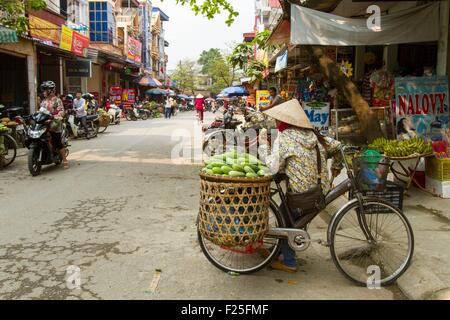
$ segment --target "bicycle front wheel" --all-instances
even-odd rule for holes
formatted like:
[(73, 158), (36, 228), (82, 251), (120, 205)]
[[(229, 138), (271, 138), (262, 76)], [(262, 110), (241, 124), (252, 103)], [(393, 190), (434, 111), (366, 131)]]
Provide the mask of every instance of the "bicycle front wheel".
[(406, 271), (410, 264), (414, 248), (414, 239), (412, 229), (407, 219), (400, 209), (383, 200), (375, 198), (364, 198), (362, 213), (357, 200), (334, 218), (330, 230), (330, 249), (333, 261), (339, 270), (346, 276), (360, 285), (378, 285), (383, 286), (391, 284), (395, 281)]
[[(200, 246), (205, 256), (214, 266), (223, 271), (228, 272), (234, 272), (242, 274), (247, 274), (255, 272), (267, 266), (273, 259), (277, 257), (281, 249), (281, 239), (265, 237), (261, 242), (254, 243), (244, 247), (243, 246), (227, 247), (217, 245), (202, 236), (198, 229), (198, 238)], [(280, 227), (284, 226), (284, 221), (279, 210), (276, 206), (271, 205), (269, 212), (269, 228)]]

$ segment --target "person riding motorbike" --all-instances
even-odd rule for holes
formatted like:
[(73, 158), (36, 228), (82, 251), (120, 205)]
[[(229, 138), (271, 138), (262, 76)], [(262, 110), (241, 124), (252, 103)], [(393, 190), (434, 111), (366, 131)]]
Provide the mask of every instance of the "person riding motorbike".
[[(288, 179), (288, 190), (300, 194), (306, 192), (320, 181), (320, 186), (323, 194), (327, 194), (330, 189), (330, 180), (328, 176), (328, 169), (326, 165), (327, 158), (332, 157), (333, 161), (331, 168), (333, 177), (338, 176), (342, 168), (342, 156), (340, 152), (340, 142), (328, 137), (324, 137), (315, 131), (306, 114), (298, 101), (294, 99), (266, 109), (262, 112), (276, 120), (279, 133), (271, 152), (268, 147), (267, 136), (267, 130), (263, 129), (260, 133), (260, 139), (259, 156), (268, 166), (272, 174), (284, 172)], [(290, 248), (287, 241), (283, 240), (282, 251), (283, 259), (275, 262), (270, 266), (274, 269), (289, 272), (297, 272), (297, 264), (295, 251)]]
[(56, 96), (55, 92), (56, 86), (53, 81), (45, 81), (40, 85), (40, 89), (44, 97), (40, 104), (40, 108), (44, 108), (53, 115), (53, 119), (50, 125), (51, 143), (53, 148), (57, 149), (63, 161), (64, 169), (68, 169), (69, 165), (68, 161), (66, 157), (66, 149), (62, 142), (62, 119), (64, 116), (64, 109), (62, 101)]
[(85, 110), (87, 111), (87, 115), (93, 115), (97, 113), (98, 105), (96, 101), (95, 100), (95, 96), (90, 93), (86, 93), (82, 95), (82, 97), (85, 101)]
[(89, 130), (87, 124), (87, 113), (85, 108), (86, 100), (82, 98), (82, 94), (80, 90), (76, 92), (76, 97), (73, 101), (73, 108), (76, 113), (76, 115), (75, 120), (76, 118), (75, 124), (81, 123), (82, 128), (83, 127), (85, 134), (86, 137), (89, 141), (89, 133), (88, 135)]

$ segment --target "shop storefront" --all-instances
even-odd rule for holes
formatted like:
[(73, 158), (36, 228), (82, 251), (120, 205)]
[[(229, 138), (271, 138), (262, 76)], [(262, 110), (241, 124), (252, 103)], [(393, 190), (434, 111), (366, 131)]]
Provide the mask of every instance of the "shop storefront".
[(0, 74), (0, 103), (8, 107), (23, 107), (23, 114), (29, 114), (35, 110), (36, 100), (35, 73), (35, 54), (32, 41), (22, 38), (18, 38), (17, 42), (7, 43), (0, 43), (0, 70), (3, 70)]
[[(287, 24), (282, 22), (276, 27), (269, 42), (284, 39), (285, 47), (274, 55), (270, 61), (271, 74), (265, 81), (269, 86), (275, 83), (280, 92), (286, 92), (288, 98), (296, 98), (300, 100), (310, 120), (316, 128), (346, 144), (363, 146), (369, 151), (387, 157), (391, 163), (390, 170), (394, 177), (394, 182), (407, 189), (414, 183), (419, 187), (441, 197), (449, 197), (450, 189), (448, 171), (450, 167), (449, 131), (448, 72), (449, 7), (447, 2), (433, 2), (416, 7), (412, 4), (392, 10), (382, 16), (384, 27), (380, 30), (370, 30), (364, 18), (348, 18), (291, 4), (290, 30), (280, 27)], [(370, 109), (378, 119), (385, 138), (380, 138), (368, 145), (360, 120), (351, 104), (337, 88), (345, 83), (342, 73), (355, 84)], [(312, 63), (311, 46), (320, 46), (326, 55), (341, 70), (332, 77), (341, 83), (332, 83), (322, 70), (327, 68), (327, 75), (336, 72), (325, 65), (329, 62), (322, 58), (319, 65)], [(336, 11), (343, 15), (350, 15), (362, 5), (349, 1), (343, 1)], [(388, 6), (392, 9), (393, 4), (379, 4)]]
[[(342, 72), (356, 84), (359, 90), (379, 120), (383, 132), (390, 137), (396, 137), (395, 108), (395, 85), (396, 79), (409, 76), (426, 77), (442, 73), (444, 59), (439, 58), (439, 53), (446, 44), (448, 34), (442, 35), (442, 24), (440, 3), (432, 3), (427, 5), (396, 11), (383, 17), (384, 27), (381, 32), (374, 32), (367, 28), (366, 19), (353, 19), (335, 16), (330, 14), (298, 6), (291, 5), (291, 22), (280, 22), (271, 37), (272, 44), (279, 39), (290, 41), (270, 61), (272, 72), (266, 80), (268, 86), (275, 85), (286, 97), (299, 99), (305, 103), (319, 102), (318, 113), (325, 108), (330, 108), (328, 132), (341, 140), (362, 144), (364, 137), (357, 116), (343, 95), (330, 84), (328, 80), (315, 65), (311, 65), (311, 59), (306, 46), (321, 45), (328, 57), (339, 66)], [(404, 25), (411, 26), (404, 33), (397, 30), (405, 30)], [(354, 4), (349, 3), (347, 9), (348, 13)], [(408, 32), (417, 28), (419, 32)]]

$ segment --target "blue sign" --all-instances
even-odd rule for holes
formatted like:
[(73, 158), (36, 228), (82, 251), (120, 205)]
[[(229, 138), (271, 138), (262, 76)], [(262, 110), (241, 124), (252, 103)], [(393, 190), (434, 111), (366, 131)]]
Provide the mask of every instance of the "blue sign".
[(448, 128), (449, 122), (448, 76), (434, 76), (432, 77), (407, 77), (395, 79), (396, 115), (397, 137), (408, 134), (410, 135), (415, 134), (419, 136), (433, 140), (439, 140), (440, 132)]
[(288, 59), (288, 51), (286, 50), (283, 54), (278, 57), (277, 58), (275, 68), (275, 72), (281, 71), (287, 67)]
[(330, 103), (324, 102), (312, 101), (314, 102), (303, 102), (303, 108), (310, 121), (313, 126), (323, 134), (327, 134), (329, 129), (330, 111)]

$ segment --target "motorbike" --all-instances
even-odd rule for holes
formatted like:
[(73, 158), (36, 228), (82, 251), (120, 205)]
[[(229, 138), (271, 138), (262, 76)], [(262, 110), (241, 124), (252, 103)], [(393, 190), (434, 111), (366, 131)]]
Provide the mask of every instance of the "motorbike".
[(141, 106), (139, 106), (135, 104), (130, 108), (127, 109), (126, 115), (126, 119), (129, 121), (137, 121), (138, 119), (147, 120), (150, 116), (151, 118), (151, 112)]
[[(49, 132), (49, 126), (53, 118), (53, 117), (46, 109), (41, 109), (30, 117), (30, 125), (28, 129), (25, 145), (29, 149), (28, 156), (28, 168), (32, 176), (36, 176), (40, 174), (42, 166), (53, 164), (59, 165), (63, 160), (59, 153), (51, 146), (51, 136)], [(64, 132), (65, 128), (64, 126), (62, 136), (62, 142), (66, 149), (66, 156), (68, 155), (69, 151), (67, 147), (69, 146), (67, 136), (68, 135)]]
[(237, 143), (236, 137), (234, 133), (239, 127), (242, 123), (242, 122), (233, 118), (234, 114), (234, 110), (231, 106), (224, 112), (223, 119), (218, 118), (208, 127), (204, 128), (205, 133), (202, 148), (205, 153), (209, 156), (216, 154), (216, 152), (222, 153), (226, 151), (227, 146), (231, 143), (234, 145)]
[(65, 123), (68, 129), (68, 134), (71, 134), (75, 138), (83, 137), (89, 138), (93, 138), (97, 136), (99, 131), (99, 115), (97, 114), (87, 116), (86, 123), (88, 128), (88, 132), (85, 132), (85, 129), (81, 126), (81, 122), (75, 123), (75, 111), (71, 110), (67, 112), (67, 116), (65, 119)]
[(193, 111), (195, 110), (195, 106), (194, 106), (193, 102), (190, 102), (187, 104), (186, 111)]
[(114, 124), (116, 125), (120, 124), (121, 117), (122, 115), (122, 111), (117, 105), (113, 104), (111, 104), (109, 111), (108, 109), (108, 114), (110, 118), (110, 124)]
[(15, 129), (15, 137), (17, 142), (24, 147), (25, 147), (25, 142), (27, 134), (28, 129), (28, 125), (27, 124), (30, 118), (29, 116), (16, 116), (14, 120), (17, 124), (17, 125)]

